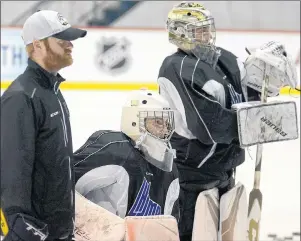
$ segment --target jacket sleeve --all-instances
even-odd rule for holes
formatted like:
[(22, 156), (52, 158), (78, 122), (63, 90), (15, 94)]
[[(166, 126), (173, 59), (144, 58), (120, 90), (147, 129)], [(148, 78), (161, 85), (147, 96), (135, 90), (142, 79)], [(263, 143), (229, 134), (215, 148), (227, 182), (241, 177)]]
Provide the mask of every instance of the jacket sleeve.
[[(36, 126), (35, 115), (32, 98), (22, 93), (17, 93), (9, 96), (5, 96), (1, 98), (1, 183), (1, 198), (3, 202), (2, 207), (8, 223), (9, 231), (5, 240), (9, 241), (12, 240), (41, 240), (42, 237), (46, 237), (48, 233), (46, 225), (35, 217), (33, 212), (31, 199), (32, 189), (32, 178), (35, 156)], [(35, 230), (39, 230), (38, 235), (33, 235)]]

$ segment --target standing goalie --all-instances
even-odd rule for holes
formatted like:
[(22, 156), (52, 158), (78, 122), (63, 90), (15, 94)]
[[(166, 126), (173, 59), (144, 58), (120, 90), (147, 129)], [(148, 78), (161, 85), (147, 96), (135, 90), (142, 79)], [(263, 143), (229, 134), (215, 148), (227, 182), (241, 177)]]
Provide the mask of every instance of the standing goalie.
[[(216, 231), (222, 229), (217, 217), (222, 195), (241, 195), (244, 191), (243, 185), (235, 185), (234, 176), (235, 168), (245, 161), (245, 151), (240, 146), (238, 135), (237, 114), (231, 107), (235, 104), (250, 101), (259, 101), (263, 82), (263, 67), (258, 58), (254, 57), (256, 52), (251, 54), (243, 64), (234, 54), (222, 48), (215, 46), (216, 34), (214, 19), (208, 10), (198, 3), (182, 2), (174, 7), (168, 14), (167, 27), (170, 42), (179, 48), (175, 53), (165, 58), (159, 72), (158, 81), (160, 94), (169, 101), (171, 108), (175, 109), (175, 131), (171, 139), (171, 144), (177, 154), (176, 162), (179, 173), (180, 185), (180, 214), (179, 229), (181, 241), (202, 240), (217, 240)], [(274, 64), (273, 71), (270, 75), (270, 81), (268, 89), (268, 96), (277, 96), (281, 88), (286, 85), (296, 88), (296, 72), (293, 66), (292, 61), (281, 44), (274, 42), (270, 42), (256, 51), (262, 53), (263, 62), (268, 64), (277, 62), (285, 63), (281, 65)], [(213, 220), (215, 231), (210, 231), (216, 234), (209, 234), (210, 230), (206, 229), (208, 234), (199, 234), (200, 223), (196, 224), (193, 219), (200, 214), (205, 220), (211, 215)], [(204, 204), (208, 209), (194, 212), (197, 200)], [(226, 221), (223, 225), (228, 225), (231, 232), (239, 236), (229, 225)], [(198, 198), (201, 192), (204, 192), (203, 200)], [(235, 215), (238, 217), (241, 210), (236, 211)], [(198, 224), (198, 230), (192, 228)], [(235, 200), (231, 196), (227, 200)]]

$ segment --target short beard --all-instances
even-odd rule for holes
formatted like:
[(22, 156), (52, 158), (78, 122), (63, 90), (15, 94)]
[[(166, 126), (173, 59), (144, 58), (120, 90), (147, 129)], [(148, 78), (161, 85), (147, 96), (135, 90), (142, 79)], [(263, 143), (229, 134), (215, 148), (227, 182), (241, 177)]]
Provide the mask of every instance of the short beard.
[(50, 48), (49, 44), (48, 39), (46, 39), (45, 43), (46, 53), (47, 51), (47, 56), (43, 59), (44, 65), (47, 70), (51, 72), (57, 72), (61, 69), (68, 66), (72, 65), (73, 61), (72, 56), (68, 55), (68, 50), (64, 50), (64, 54), (62, 55), (56, 53)]

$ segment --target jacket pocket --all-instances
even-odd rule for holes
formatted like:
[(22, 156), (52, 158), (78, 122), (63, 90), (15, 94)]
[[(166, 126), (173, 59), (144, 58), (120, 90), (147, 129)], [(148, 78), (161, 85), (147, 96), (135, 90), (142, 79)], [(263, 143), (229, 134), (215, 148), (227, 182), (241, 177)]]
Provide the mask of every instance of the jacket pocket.
[(40, 205), (41, 207), (42, 214), (46, 212), (45, 211), (44, 206), (47, 201), (46, 199), (48, 198), (46, 196), (48, 188), (47, 185), (46, 181), (43, 181), (43, 189), (41, 201)]
[(47, 183), (43, 175), (44, 174), (36, 174), (34, 180), (33, 185), (32, 198), (33, 206), (37, 214), (38, 213), (42, 218), (44, 214), (44, 206), (47, 201), (46, 199), (47, 189)]

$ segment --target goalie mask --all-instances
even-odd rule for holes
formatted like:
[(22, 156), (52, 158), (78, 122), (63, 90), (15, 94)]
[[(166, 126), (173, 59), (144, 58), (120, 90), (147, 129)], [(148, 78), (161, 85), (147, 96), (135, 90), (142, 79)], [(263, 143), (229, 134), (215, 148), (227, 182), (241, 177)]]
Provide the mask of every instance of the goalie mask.
[(169, 172), (172, 170), (173, 160), (175, 157), (175, 150), (171, 149), (169, 141), (174, 131), (174, 113), (170, 108), (168, 102), (157, 93), (151, 93), (147, 90), (133, 91), (122, 108), (121, 131), (131, 138), (136, 143), (136, 147), (143, 153), (148, 162), (161, 169)]
[(199, 3), (183, 2), (174, 7), (168, 14), (167, 25), (167, 29), (169, 33), (169, 41), (185, 52), (190, 53), (194, 55), (199, 59), (209, 64), (214, 68), (220, 55), (220, 50), (217, 50), (215, 46), (216, 34), (214, 19), (211, 15), (212, 14)]

